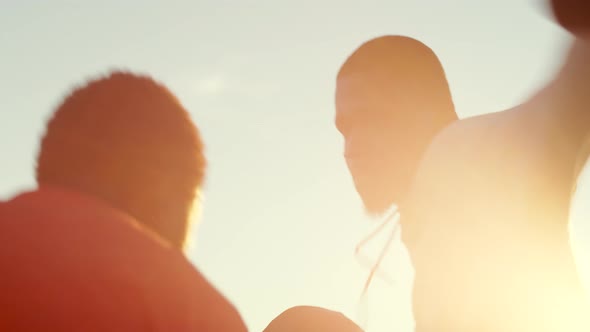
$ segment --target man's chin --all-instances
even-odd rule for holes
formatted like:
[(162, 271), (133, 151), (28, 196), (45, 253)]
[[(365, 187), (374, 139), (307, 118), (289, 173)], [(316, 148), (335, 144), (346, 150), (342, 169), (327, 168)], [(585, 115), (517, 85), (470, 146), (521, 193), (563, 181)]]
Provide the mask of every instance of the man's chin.
[[(388, 211), (394, 203), (399, 203), (398, 199), (402, 196), (402, 191), (396, 190), (402, 186), (398, 181), (359, 181), (355, 181), (355, 188), (363, 203), (366, 213), (372, 216), (378, 216)], [(385, 177), (381, 176), (376, 179), (382, 179)]]
[(386, 199), (385, 197), (373, 196), (365, 194), (360, 193), (361, 197), (365, 210), (365, 212), (371, 216), (379, 216), (385, 213), (394, 203), (393, 199)]

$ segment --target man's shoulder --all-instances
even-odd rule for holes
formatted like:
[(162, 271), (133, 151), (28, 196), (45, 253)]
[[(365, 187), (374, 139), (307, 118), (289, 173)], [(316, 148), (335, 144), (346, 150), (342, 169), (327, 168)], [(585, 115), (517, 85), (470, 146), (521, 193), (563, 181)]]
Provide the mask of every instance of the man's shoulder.
[(455, 121), (440, 131), (432, 141), (427, 152), (433, 153), (439, 150), (437, 149), (453, 150), (459, 147), (475, 145), (496, 129), (498, 129), (502, 122), (501, 120), (506, 117), (507, 113), (503, 112), (495, 112), (475, 116)]
[(429, 166), (440, 166), (450, 164), (462, 164), (466, 162), (485, 162), (486, 156), (496, 154), (496, 150), (505, 148), (507, 142), (515, 132), (520, 131), (522, 122), (520, 114), (516, 108), (512, 109), (479, 115), (459, 120), (452, 123), (443, 129), (434, 137), (423, 155), (422, 161), (420, 167)]
[[(219, 331), (246, 332), (247, 328), (238, 310), (226, 296), (212, 284), (208, 277), (203, 273), (181, 252), (171, 251), (170, 256), (166, 261), (167, 266), (161, 276), (165, 284), (160, 294), (166, 298), (162, 303), (177, 304), (177, 306), (161, 306), (159, 310), (167, 316), (172, 317), (177, 321), (184, 321), (189, 326), (197, 327), (204, 331)], [(182, 330), (182, 326), (177, 326), (178, 330)], [(181, 300), (179, 294), (183, 295)]]
[(493, 168), (506, 146), (503, 141), (504, 137), (503, 133), (509, 131), (506, 124), (511, 122), (506, 120), (513, 115), (502, 112), (496, 112), (472, 117), (454, 122), (438, 133), (425, 151), (417, 168), (410, 192), (413, 200), (423, 201), (429, 195), (437, 192), (446, 193), (450, 192), (462, 182), (475, 180), (479, 181), (481, 177)]

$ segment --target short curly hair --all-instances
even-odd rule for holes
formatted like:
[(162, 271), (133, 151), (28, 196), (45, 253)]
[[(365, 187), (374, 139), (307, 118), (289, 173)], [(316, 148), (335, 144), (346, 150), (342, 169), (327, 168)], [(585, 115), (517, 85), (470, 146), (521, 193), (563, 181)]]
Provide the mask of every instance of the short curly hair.
[(36, 168), (36, 178), (39, 186), (50, 185), (65, 187), (99, 198), (116, 208), (125, 212), (178, 248), (184, 245), (190, 225), (191, 214), (200, 188), (203, 184), (206, 166), (203, 144), (198, 130), (192, 121), (189, 114), (174, 95), (163, 85), (156, 82), (149, 77), (121, 71), (115, 71), (75, 89), (59, 106), (48, 123), (45, 135), (42, 140)]

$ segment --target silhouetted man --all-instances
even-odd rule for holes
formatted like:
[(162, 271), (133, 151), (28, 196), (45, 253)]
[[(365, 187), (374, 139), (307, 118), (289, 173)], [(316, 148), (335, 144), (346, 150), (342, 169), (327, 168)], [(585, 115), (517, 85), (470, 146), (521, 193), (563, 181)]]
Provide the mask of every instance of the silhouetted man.
[(395, 203), (404, 218), (406, 196), (423, 153), (432, 139), (439, 131), (457, 119), (449, 87), (442, 65), (433, 51), (421, 42), (405, 36), (383, 36), (366, 41), (348, 57), (338, 72), (336, 88), (336, 125), (345, 140), (344, 155), (357, 191), (363, 201), (366, 211), (371, 214), (383, 214)]
[(286, 310), (270, 322), (270, 324), (262, 332), (342, 332), (363, 332), (360, 327), (341, 313), (319, 307), (309, 306), (296, 306)]
[(524, 103), (510, 110), (478, 116), (456, 122), (444, 129), (433, 141), (422, 160), (402, 213), (403, 240), (408, 249), (415, 268), (414, 297), (414, 314), (418, 331), (590, 331), (588, 298), (579, 279), (570, 246), (568, 228), (570, 202), (576, 179), (589, 152), (584, 146), (590, 127), (590, 54), (587, 42), (578, 39), (571, 48), (562, 69), (546, 87)]
[(434, 52), (424, 44), (412, 38), (401, 36), (383, 36), (365, 42), (349, 56), (339, 70), (336, 85), (336, 125), (345, 140), (344, 155), (350, 172), (367, 211), (372, 214), (382, 214), (393, 204), (401, 204), (403, 214), (403, 202), (421, 156), (433, 137), (443, 128), (457, 119), (448, 84), (441, 64)]
[(199, 133), (183, 106), (166, 88), (147, 77), (117, 71), (75, 89), (59, 106), (49, 122), (41, 144), (36, 173), (38, 188), (0, 204), (0, 331), (246, 331), (244, 324), (233, 306), (191, 265), (182, 252), (193, 210), (198, 208), (198, 193), (203, 181), (206, 163)]

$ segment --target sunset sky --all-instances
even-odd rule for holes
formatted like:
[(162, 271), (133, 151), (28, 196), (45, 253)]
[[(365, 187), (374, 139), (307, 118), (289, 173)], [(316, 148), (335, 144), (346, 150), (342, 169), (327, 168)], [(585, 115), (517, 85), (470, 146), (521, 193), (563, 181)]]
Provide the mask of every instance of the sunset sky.
[[(342, 139), (333, 125), (335, 76), (340, 64), (362, 42), (383, 34), (399, 34), (414, 37), (429, 45), (439, 56), (447, 75), (460, 118), (501, 110), (521, 102), (555, 72), (568, 36), (550, 21), (539, 0), (423, 0), (419, 1), (285, 0), (114, 1), (60, 1), (0, 0), (0, 152), (0, 198), (4, 199), (34, 186), (33, 171), (39, 138), (49, 114), (71, 87), (115, 67), (149, 74), (169, 87), (189, 110), (203, 134), (210, 166), (207, 180), (202, 221), (195, 231), (195, 247), (188, 252), (192, 260), (236, 306), (252, 331), (261, 331), (271, 319), (288, 307), (303, 304), (322, 306), (341, 311), (359, 323), (368, 311), (368, 331), (411, 331), (413, 323), (410, 311), (411, 265), (398, 239), (383, 267), (395, 282), (390, 285), (377, 279), (370, 290), (368, 306), (359, 306), (359, 296), (369, 271), (354, 260), (354, 247), (376, 223), (365, 215), (342, 158)], [(572, 216), (577, 257), (585, 277), (590, 282), (590, 245), (590, 172), (582, 177)], [(377, 238), (367, 250), (375, 257), (383, 242)]]

